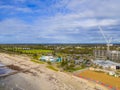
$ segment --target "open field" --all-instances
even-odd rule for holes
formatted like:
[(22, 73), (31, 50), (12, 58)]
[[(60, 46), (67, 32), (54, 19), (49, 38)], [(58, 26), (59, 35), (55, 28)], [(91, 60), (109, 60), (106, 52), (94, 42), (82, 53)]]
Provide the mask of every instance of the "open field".
[(96, 72), (88, 70), (85, 71), (79, 74), (79, 76), (83, 76), (83, 77), (91, 79), (96, 80), (109, 85), (117, 88), (120, 90), (120, 78), (115, 78), (117, 77), (110, 76), (104, 73), (100, 72)]
[(39, 50), (18, 50), (24, 53), (28, 53), (32, 54), (39, 53), (37, 54), (42, 53), (49, 53), (53, 51), (51, 50), (43, 50), (39, 49), (41, 50), (37, 49)]
[(25, 50), (21, 49), (16, 49), (9, 48), (5, 49), (5, 50), (17, 52), (28, 54), (36, 54), (47, 53), (51, 53), (52, 51), (53, 50), (48, 50), (36, 49)]

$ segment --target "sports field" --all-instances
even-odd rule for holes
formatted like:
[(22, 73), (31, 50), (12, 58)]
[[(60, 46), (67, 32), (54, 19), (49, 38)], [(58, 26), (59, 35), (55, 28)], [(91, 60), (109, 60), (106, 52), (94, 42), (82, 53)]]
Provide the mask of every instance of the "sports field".
[(119, 90), (120, 90), (120, 78), (115, 78), (117, 77), (110, 76), (104, 73), (100, 72), (97, 72), (88, 70), (83, 72), (82, 72), (77, 76), (82, 76), (86, 78), (90, 78), (88, 79), (99, 81), (109, 86), (112, 86), (118, 89)]

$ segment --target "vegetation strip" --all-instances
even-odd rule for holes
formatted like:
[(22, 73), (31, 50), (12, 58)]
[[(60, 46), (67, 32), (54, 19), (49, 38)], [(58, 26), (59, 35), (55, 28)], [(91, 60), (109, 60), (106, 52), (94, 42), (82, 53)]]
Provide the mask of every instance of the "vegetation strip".
[(58, 69), (50, 65), (49, 66), (45, 66), (48, 68), (55, 71), (58, 71)]
[(30, 60), (33, 62), (40, 64), (44, 64), (44, 62), (36, 60)]

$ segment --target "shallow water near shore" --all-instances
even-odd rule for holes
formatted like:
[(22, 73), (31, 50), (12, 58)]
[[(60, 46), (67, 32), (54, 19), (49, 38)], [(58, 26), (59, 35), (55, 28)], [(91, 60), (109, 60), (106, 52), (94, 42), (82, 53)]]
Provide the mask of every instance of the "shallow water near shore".
[(5, 65), (4, 66), (1, 62), (0, 65), (0, 67), (6, 66)]
[(12, 72), (12, 70), (7, 68), (0, 68), (0, 75), (4, 74), (8, 74), (8, 73)]
[(0, 63), (0, 75), (8, 74), (12, 72), (14, 70), (8, 69), (10, 68), (4, 67), (6, 66)]

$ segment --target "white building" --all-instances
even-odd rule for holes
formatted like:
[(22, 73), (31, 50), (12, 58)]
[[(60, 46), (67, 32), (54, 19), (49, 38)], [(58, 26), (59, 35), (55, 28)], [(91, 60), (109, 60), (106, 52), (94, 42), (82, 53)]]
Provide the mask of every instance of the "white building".
[(110, 70), (109, 75), (115, 75), (115, 72), (111, 71)]
[(116, 61), (120, 62), (120, 51), (110, 51), (109, 56), (109, 57), (112, 61)]
[(104, 61), (106, 60), (94, 60), (93, 63), (99, 66), (102, 66), (104, 68), (109, 68), (115, 70), (120, 69), (120, 63), (116, 63), (108, 60)]
[(51, 61), (51, 62), (55, 61), (55, 58), (52, 56), (43, 56), (39, 58), (41, 59), (39, 60), (47, 61)]

